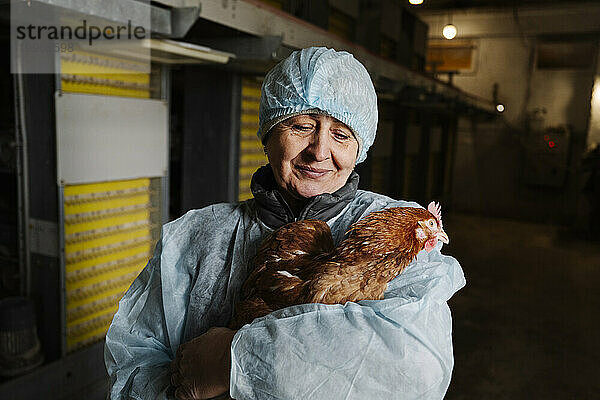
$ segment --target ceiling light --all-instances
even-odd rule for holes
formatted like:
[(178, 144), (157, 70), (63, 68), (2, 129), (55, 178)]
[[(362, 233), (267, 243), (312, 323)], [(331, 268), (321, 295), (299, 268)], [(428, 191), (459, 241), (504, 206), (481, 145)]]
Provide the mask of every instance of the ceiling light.
[(444, 26), (442, 33), (444, 37), (445, 38), (449, 40), (450, 40), (456, 37), (457, 33), (457, 29), (455, 25), (452, 24), (448, 24)]
[(419, 5), (423, 3), (423, 0), (409, 0), (409, 3), (412, 5)]
[(506, 107), (502, 104), (500, 103), (496, 105), (496, 110), (500, 113), (504, 112), (505, 108)]

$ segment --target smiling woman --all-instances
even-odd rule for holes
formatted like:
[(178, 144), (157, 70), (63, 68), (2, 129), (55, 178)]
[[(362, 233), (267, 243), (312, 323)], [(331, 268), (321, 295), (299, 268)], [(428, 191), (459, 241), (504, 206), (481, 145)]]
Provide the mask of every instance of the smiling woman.
[[(164, 226), (154, 256), (123, 298), (106, 337), (106, 361), (111, 380), (111, 398), (207, 399), (222, 394), (247, 400), (284, 399), (442, 399), (449, 384), (453, 362), (451, 336), (452, 321), (446, 302), (465, 282), (458, 262), (439, 253), (439, 245), (418, 259), (387, 287), (383, 300), (337, 304), (301, 304), (281, 309), (234, 330), (230, 329), (233, 305), (241, 293), (242, 284), (255, 267), (252, 261), (266, 236), (292, 221), (317, 220), (332, 234), (328, 238), (331, 245), (340, 243), (353, 224), (378, 211), (396, 207), (420, 207), (415, 203), (394, 200), (382, 195), (358, 189), (358, 175), (353, 168), (364, 159), (375, 138), (378, 117), (376, 93), (367, 70), (350, 53), (315, 47), (296, 51), (266, 74), (261, 90), (258, 133), (270, 162), (254, 173), (251, 184), (253, 199), (233, 204), (220, 203), (191, 212)], [(303, 240), (299, 232), (279, 247), (304, 254), (297, 244)], [(328, 241), (318, 240), (317, 248)], [(350, 266), (356, 254), (352, 252)]]
[(320, 114), (306, 114), (294, 116), (274, 126), (268, 136), (266, 143), (266, 151), (276, 182), (282, 190), (282, 194), (295, 213), (304, 205), (306, 199), (325, 193), (334, 193), (344, 185), (354, 168), (358, 153), (358, 142), (349, 127), (334, 118)]

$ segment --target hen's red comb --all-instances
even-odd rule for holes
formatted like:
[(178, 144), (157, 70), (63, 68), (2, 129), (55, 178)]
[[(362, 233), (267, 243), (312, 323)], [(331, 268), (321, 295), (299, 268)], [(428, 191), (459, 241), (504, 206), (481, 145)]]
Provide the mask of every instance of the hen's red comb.
[(428, 206), (428, 211), (437, 219), (440, 226), (441, 228), (442, 224), (441, 207), (439, 203), (436, 203), (432, 201)]

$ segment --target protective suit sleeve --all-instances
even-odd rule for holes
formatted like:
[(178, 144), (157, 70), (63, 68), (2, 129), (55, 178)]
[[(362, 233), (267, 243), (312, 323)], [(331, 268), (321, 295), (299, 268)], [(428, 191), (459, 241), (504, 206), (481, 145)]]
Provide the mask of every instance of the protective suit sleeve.
[[(169, 316), (185, 316), (188, 298), (183, 293), (189, 292), (190, 278), (188, 274), (171, 271), (161, 274), (161, 261), (169, 251), (169, 245), (160, 240), (153, 256), (119, 303), (119, 308), (107, 333), (105, 347), (105, 361), (110, 380), (109, 399), (173, 399), (170, 387), (170, 363), (178, 346), (182, 330), (182, 317), (170, 321)], [(167, 300), (169, 313), (165, 313), (163, 302), (165, 293), (171, 298)], [(178, 278), (177, 293), (171, 293), (172, 282)]]
[(429, 254), (422, 251), (408, 268), (389, 284), (383, 300), (335, 305), (309, 304), (279, 310), (240, 329), (232, 341), (232, 363), (230, 393), (236, 399), (387, 399), (442, 399), (449, 385), (453, 364), (450, 310), (446, 301), (466, 283), (461, 268), (456, 259), (440, 254), (441, 243)]

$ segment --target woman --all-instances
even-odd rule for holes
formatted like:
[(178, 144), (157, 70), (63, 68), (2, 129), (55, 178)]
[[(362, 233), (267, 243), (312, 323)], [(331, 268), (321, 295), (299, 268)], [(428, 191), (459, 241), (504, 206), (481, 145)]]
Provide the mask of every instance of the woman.
[(358, 176), (352, 168), (364, 159), (375, 137), (377, 121), (377, 98), (367, 70), (349, 53), (320, 48), (298, 50), (268, 73), (262, 86), (259, 133), (270, 163), (256, 172), (251, 183), (254, 199), (238, 204), (219, 204), (192, 211), (165, 226), (153, 257), (122, 300), (106, 338), (105, 359), (111, 379), (111, 398), (208, 398), (228, 392), (235, 399), (345, 399), (442, 398), (448, 386), (453, 365), (450, 313), (446, 302), (465, 282), (457, 261), (436, 251), (421, 254), (398, 278), (390, 282), (384, 300), (336, 305), (310, 304), (290, 307), (273, 313), (235, 331), (220, 327), (227, 326), (236, 297), (248, 272), (248, 266), (262, 239), (272, 230), (297, 219), (322, 219), (330, 225), (336, 244), (352, 224), (370, 212), (396, 206), (419, 206), (358, 189)]

